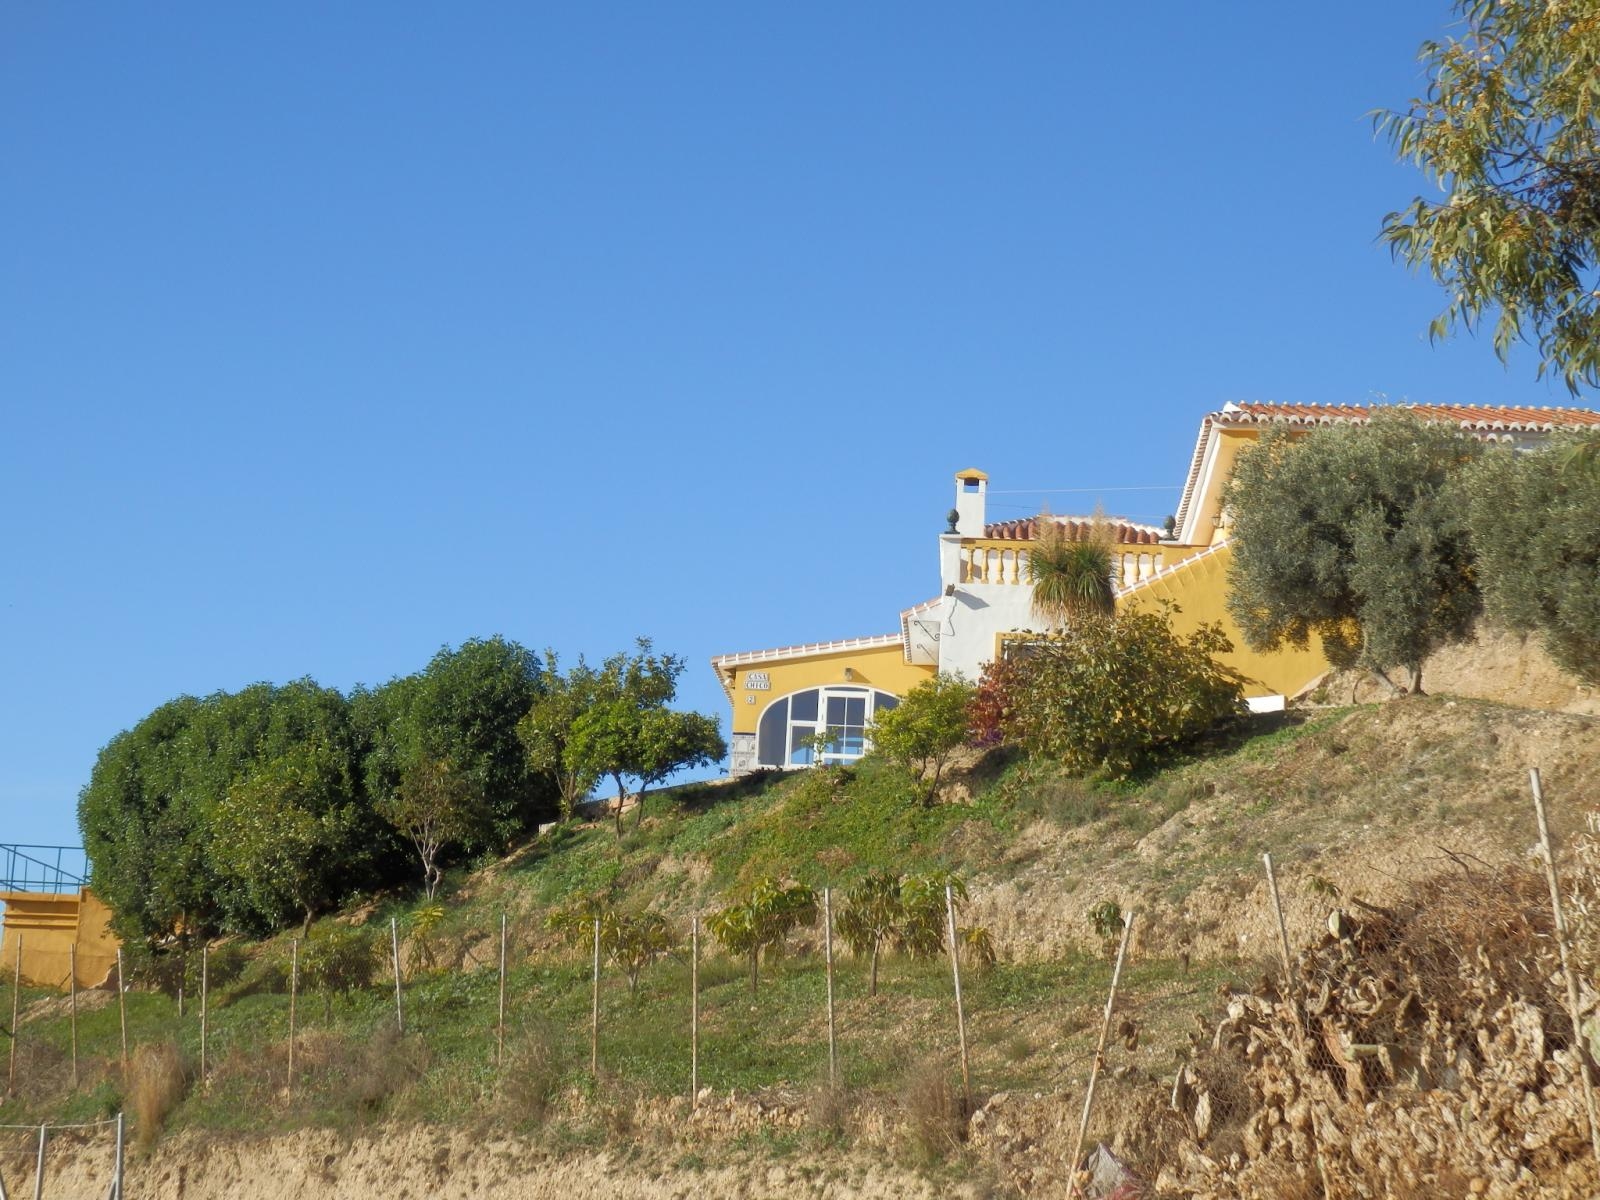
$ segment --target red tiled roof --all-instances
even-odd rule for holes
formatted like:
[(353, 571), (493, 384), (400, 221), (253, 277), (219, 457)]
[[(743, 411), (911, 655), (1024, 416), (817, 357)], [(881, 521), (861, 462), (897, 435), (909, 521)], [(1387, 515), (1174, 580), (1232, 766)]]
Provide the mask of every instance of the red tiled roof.
[[(1047, 519), (1064, 528), (1068, 539), (1074, 541), (1088, 540), (1092, 535), (1096, 523), (1093, 517), (1050, 516), (1025, 518), (986, 525), (984, 536), (989, 539), (1026, 541), (1035, 539), (1037, 520)], [(1115, 544), (1154, 544), (1160, 542), (1164, 535), (1162, 530), (1156, 527), (1112, 519), (1107, 522)]]
[(1319, 425), (1366, 421), (1378, 409), (1403, 408), (1427, 423), (1455, 424), (1467, 430), (1507, 430), (1548, 431), (1560, 428), (1600, 427), (1600, 412), (1578, 408), (1539, 406), (1493, 406), (1429, 404), (1371, 405), (1341, 404), (1234, 403), (1208, 416), (1209, 420), (1228, 425), (1288, 424), (1297, 425)]
[(1570, 430), (1600, 428), (1600, 412), (1581, 408), (1538, 406), (1495, 406), (1428, 404), (1379, 405), (1262, 403), (1230, 403), (1204, 417), (1175, 520), (1180, 531), (1185, 527), (1203, 464), (1209, 433), (1215, 427), (1235, 428), (1285, 426), (1304, 428), (1351, 423), (1365, 423), (1378, 409), (1403, 408), (1428, 423), (1453, 424), (1466, 433), (1491, 436), (1509, 433), (1546, 433), (1561, 429)]

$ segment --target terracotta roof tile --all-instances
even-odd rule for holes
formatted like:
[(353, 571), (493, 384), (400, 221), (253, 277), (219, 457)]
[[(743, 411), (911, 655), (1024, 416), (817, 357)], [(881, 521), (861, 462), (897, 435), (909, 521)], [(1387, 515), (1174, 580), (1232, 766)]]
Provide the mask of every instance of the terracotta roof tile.
[[(1025, 541), (1035, 539), (1037, 521), (1047, 519), (1065, 528), (1069, 541), (1087, 540), (1092, 534), (1096, 520), (1091, 517), (1050, 516), (1026, 518), (987, 524), (983, 535), (988, 539)], [(1160, 542), (1165, 534), (1157, 527), (1113, 519), (1108, 520), (1115, 544), (1155, 544)]]
[(1270, 424), (1319, 425), (1366, 421), (1378, 409), (1402, 408), (1428, 423), (1456, 424), (1469, 430), (1511, 430), (1544, 431), (1560, 428), (1600, 427), (1600, 412), (1579, 408), (1544, 406), (1494, 406), (1431, 404), (1374, 405), (1325, 404), (1243, 403), (1230, 405), (1208, 416), (1218, 423), (1238, 425)]

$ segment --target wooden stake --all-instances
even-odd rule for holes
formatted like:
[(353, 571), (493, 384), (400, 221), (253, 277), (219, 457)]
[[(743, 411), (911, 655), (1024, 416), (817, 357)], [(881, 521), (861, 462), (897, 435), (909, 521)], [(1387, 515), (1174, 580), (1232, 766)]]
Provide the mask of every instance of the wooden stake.
[(76, 941), (69, 946), (70, 1037), (71, 1067), (72, 1085), (75, 1091), (79, 1085), (78, 1054), (78, 1033), (77, 1018), (78, 1014), (76, 972)]
[(207, 1072), (208, 1004), (208, 960), (209, 942), (202, 946), (201, 1001), (200, 1015), (199, 1076), (202, 1089), (205, 1088)]
[(1105, 1048), (1109, 1033), (1118, 988), (1133, 925), (1134, 914), (1130, 912), (1124, 916), (1124, 926), (1091, 1070), (1073, 1153), (1069, 1161), (1069, 1185), (1067, 1193), (1068, 1200), (1079, 1194), (1078, 1179), (1078, 1163), (1086, 1137)]
[(837, 1071), (834, 972), (832, 941), (831, 890), (825, 887), (823, 893), (825, 925), (825, 950), (826, 972), (829, 1086), (837, 1088)]
[[(1285, 974), (1284, 993), (1293, 1013), (1298, 1051), (1302, 1061), (1309, 1070), (1310, 1058), (1299, 1002), (1292, 994), (1296, 986), (1296, 973), (1286, 927), (1286, 921), (1271, 854), (1267, 852), (1262, 855), (1280, 938), (1280, 953)], [(1309, 1108), (1314, 1156), (1324, 1197), (1334, 1195), (1328, 1179), (1324, 1157), (1321, 1151), (1321, 1137), (1315, 1102)]]
[(1576, 974), (1571, 964), (1568, 947), (1568, 933), (1561, 901), (1539, 770), (1535, 768), (1529, 772), (1546, 875), (1551, 899), (1559, 955), (1568, 993), (1569, 1015), (1573, 1025), (1574, 1049), (1579, 1062), (1585, 1103), (1591, 1138), (1591, 1147), (1596, 1160), (1600, 1162), (1600, 1122), (1597, 1118), (1593, 1084), (1582, 1029), (1580, 996)]
[(691, 932), (691, 1108), (697, 1108), (699, 1089), (698, 1054), (699, 1030), (698, 977), (699, 941), (700, 927), (698, 913), (692, 917)]
[(400, 963), (398, 949), (397, 919), (391, 916), (391, 934), (392, 962), (394, 978), (397, 1031), (402, 1037), (404, 1032)]
[(116, 1118), (116, 1144), (114, 1164), (114, 1176), (113, 1183), (115, 1200), (123, 1200), (124, 1191), (123, 1186), (125, 1154), (125, 1124), (124, 1115), (120, 1110)]
[(39, 1128), (34, 1186), (34, 1200), (42, 1200), (43, 1190), (45, 1159), (45, 1153), (47, 1141), (47, 1125), (41, 1124)]
[(286, 1089), (290, 1100), (293, 1096), (294, 1076), (296, 1006), (298, 982), (298, 939), (291, 939), (291, 985), (289, 1005), (289, 1021)]
[(1276, 920), (1280, 937), (1280, 950), (1285, 973), (1286, 987), (1292, 987), (1295, 980), (1295, 974), (1282, 903), (1270, 852), (1262, 854), (1276, 916)]
[(14, 1095), (16, 1091), (16, 1074), (17, 1048), (19, 1040), (20, 988), (20, 976), (23, 936), (18, 932), (13, 988), (13, 998), (8, 1077), (8, 1093)]
[(970, 1114), (972, 1101), (967, 1040), (966, 1036), (958, 950), (954, 914), (952, 886), (945, 887), (950, 956), (953, 973), (963, 1091), (966, 1112)]
[(121, 1036), (121, 1064), (125, 1078), (128, 1067), (128, 1046), (125, 995), (124, 954), (120, 945), (117, 951), (117, 977), (119, 1016)]
[(600, 1015), (599, 986), (600, 972), (601, 936), (601, 920), (598, 915), (594, 917), (593, 928), (592, 1008), (591, 1021), (591, 1076), (597, 1080), (598, 1076), (598, 1046)]
[(502, 913), (500, 928), (499, 979), (498, 992), (498, 1008), (496, 1042), (496, 1069), (501, 1069), (503, 1064), (506, 994), (507, 942), (507, 915)]

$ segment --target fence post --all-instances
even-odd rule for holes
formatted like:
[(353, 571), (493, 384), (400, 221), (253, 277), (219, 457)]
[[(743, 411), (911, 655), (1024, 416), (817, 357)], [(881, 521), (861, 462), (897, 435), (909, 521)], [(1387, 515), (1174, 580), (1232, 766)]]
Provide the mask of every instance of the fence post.
[(593, 924), (592, 1010), (591, 1017), (591, 1076), (597, 1080), (598, 1076), (598, 1044), (600, 1017), (599, 987), (601, 942), (601, 918), (596, 914)]
[(208, 1016), (208, 962), (209, 942), (202, 946), (201, 1001), (200, 1011), (199, 1076), (202, 1089), (206, 1087), (207, 1064)]
[(125, 995), (124, 954), (120, 945), (117, 951), (117, 975), (119, 1018), (121, 1035), (121, 1065), (125, 1077), (128, 1067), (128, 1046)]
[(1280, 938), (1280, 949), (1287, 987), (1293, 987), (1295, 980), (1295, 974), (1282, 903), (1271, 855), (1268, 851), (1262, 855), (1269, 884), (1269, 888), (1275, 911), (1277, 925)]
[(116, 1118), (116, 1146), (114, 1164), (114, 1176), (115, 1200), (123, 1200), (123, 1186), (125, 1151), (125, 1128), (123, 1111), (119, 1111)]
[(698, 1059), (699, 1023), (698, 988), (699, 930), (699, 917), (697, 913), (692, 917), (691, 932), (691, 1108), (697, 1108), (699, 1091)]
[(834, 968), (832, 939), (831, 888), (825, 887), (823, 891), (825, 928), (825, 944), (829, 1085), (831, 1089), (837, 1087), (836, 1033), (834, 983)]
[(1078, 1180), (1078, 1162), (1087, 1132), (1105, 1047), (1108, 1037), (1117, 993), (1135, 914), (1129, 912), (1124, 917), (1124, 927), (1093, 1061), (1074, 1149), (1068, 1164), (1069, 1172), (1068, 1200), (1080, 1194)]
[(78, 1013), (76, 975), (76, 941), (69, 946), (70, 1039), (72, 1088), (76, 1090), (79, 1085), (78, 1054), (78, 1034), (77, 1019)]
[(967, 1042), (965, 1030), (964, 1014), (953, 902), (953, 889), (947, 884), (945, 891), (950, 954), (954, 984), (965, 1111), (970, 1115), (972, 1099)]
[(502, 911), (500, 926), (498, 1005), (496, 1043), (496, 1069), (501, 1070), (503, 1063), (505, 1016), (507, 955), (507, 915)]
[(44, 1123), (39, 1126), (36, 1165), (36, 1171), (34, 1181), (34, 1200), (42, 1200), (47, 1136), (47, 1127)]
[(8, 1081), (8, 1094), (15, 1094), (16, 1088), (15, 1079), (16, 1075), (17, 1047), (19, 1040), (20, 988), (20, 973), (23, 935), (17, 932), (17, 949), (14, 973), (11, 1033), (11, 1042), (9, 1056)]
[(1583, 1045), (1580, 997), (1576, 975), (1569, 959), (1567, 928), (1561, 901), (1543, 796), (1540, 769), (1534, 768), (1529, 771), (1547, 882), (1550, 893), (1557, 944), (1568, 995), (1569, 1013), (1573, 1026), (1576, 1055), (1579, 1061), (1587, 1116), (1591, 1138), (1591, 1148), (1596, 1160), (1600, 1162), (1600, 1121), (1597, 1116), (1588, 1056)]
[(296, 1005), (298, 985), (298, 939), (291, 939), (291, 982), (289, 1011), (288, 1055), (286, 1088), (289, 1098), (293, 1098), (294, 1077)]
[(391, 935), (392, 963), (394, 976), (397, 1031), (402, 1037), (404, 1032), (400, 964), (398, 949), (397, 919), (391, 916)]

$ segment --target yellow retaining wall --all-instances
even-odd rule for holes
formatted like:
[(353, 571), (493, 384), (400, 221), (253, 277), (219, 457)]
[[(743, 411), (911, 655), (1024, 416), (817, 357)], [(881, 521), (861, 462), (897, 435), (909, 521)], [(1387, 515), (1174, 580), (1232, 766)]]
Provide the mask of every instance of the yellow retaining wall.
[[(771, 701), (803, 688), (829, 685), (870, 687), (903, 697), (914, 686), (933, 676), (933, 666), (906, 664), (902, 645), (898, 641), (890, 645), (817, 654), (801, 658), (743, 664), (734, 667), (732, 683), (725, 684), (732, 700), (732, 732), (755, 733), (761, 713)], [(770, 686), (761, 690), (749, 690), (745, 686), (751, 672), (765, 672)], [(852, 679), (845, 680), (845, 668), (851, 669)]]
[(119, 943), (108, 927), (112, 911), (86, 888), (74, 893), (0, 892), (0, 900), (5, 903), (3, 929), (0, 933), (0, 973), (9, 981), (15, 968), (20, 938), (22, 979), (36, 986), (67, 988), (72, 959), (72, 947), (76, 945), (77, 985), (92, 988), (104, 982), (112, 972)]
[(1315, 636), (1304, 651), (1288, 647), (1267, 653), (1251, 650), (1225, 606), (1228, 593), (1227, 571), (1232, 555), (1232, 546), (1224, 544), (1208, 553), (1189, 559), (1164, 575), (1149, 581), (1119, 599), (1119, 607), (1152, 610), (1164, 599), (1180, 606), (1172, 621), (1174, 630), (1184, 636), (1205, 623), (1220, 623), (1236, 650), (1216, 657), (1247, 678), (1246, 696), (1295, 695), (1331, 669)]

